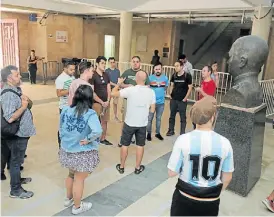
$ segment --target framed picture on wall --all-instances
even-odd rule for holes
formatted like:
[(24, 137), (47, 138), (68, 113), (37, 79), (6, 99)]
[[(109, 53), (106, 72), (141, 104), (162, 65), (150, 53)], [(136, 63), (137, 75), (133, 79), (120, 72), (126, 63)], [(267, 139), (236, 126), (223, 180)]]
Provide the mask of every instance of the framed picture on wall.
[(138, 35), (140, 36), (137, 36), (136, 47), (136, 51), (139, 52), (146, 52), (147, 50), (147, 36), (142, 35)]
[(68, 41), (68, 32), (66, 31), (56, 31), (56, 42), (61, 43), (67, 43)]

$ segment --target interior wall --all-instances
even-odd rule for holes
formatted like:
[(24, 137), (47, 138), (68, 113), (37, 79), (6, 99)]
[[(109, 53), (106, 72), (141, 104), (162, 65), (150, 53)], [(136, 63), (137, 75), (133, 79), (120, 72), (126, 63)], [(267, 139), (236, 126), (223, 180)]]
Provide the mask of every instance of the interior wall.
[[(76, 57), (81, 58), (83, 57), (83, 20), (81, 17), (77, 17), (60, 15), (50, 15), (46, 20), (47, 54), (47, 59), (50, 61), (61, 61), (61, 58), (65, 57), (70, 58)], [(56, 42), (56, 31), (67, 31), (68, 35), (68, 42), (62, 43)]]
[(1, 19), (17, 19), (18, 29), (19, 44), (18, 42), (19, 50), (19, 68), (21, 72), (26, 72), (28, 71), (27, 62), (26, 62), (29, 55), (29, 50), (30, 52), (29, 45), (29, 39), (28, 22), (29, 24), (28, 16), (27, 14), (23, 14), (6, 12), (1, 12)]

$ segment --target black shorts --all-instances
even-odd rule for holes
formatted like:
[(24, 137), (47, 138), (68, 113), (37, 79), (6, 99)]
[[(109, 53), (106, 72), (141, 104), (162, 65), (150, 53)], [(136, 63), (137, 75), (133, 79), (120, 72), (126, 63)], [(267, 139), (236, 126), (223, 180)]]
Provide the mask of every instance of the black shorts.
[(219, 209), (220, 199), (213, 201), (200, 201), (192, 199), (189, 198), (181, 194), (178, 189), (176, 189), (173, 195), (171, 209), (171, 216), (218, 216)]
[(123, 146), (129, 146), (131, 143), (133, 135), (135, 135), (136, 141), (136, 145), (139, 146), (143, 146), (145, 145), (146, 137), (146, 127), (133, 127), (129, 126), (125, 123), (124, 122), (120, 144)]

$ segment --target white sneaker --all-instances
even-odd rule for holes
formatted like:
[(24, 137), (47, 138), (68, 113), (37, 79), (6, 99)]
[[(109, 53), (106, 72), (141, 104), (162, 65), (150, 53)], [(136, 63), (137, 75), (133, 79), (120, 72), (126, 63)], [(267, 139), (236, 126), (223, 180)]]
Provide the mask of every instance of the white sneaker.
[(73, 205), (74, 203), (74, 202), (73, 198), (69, 199), (70, 198), (65, 198), (64, 202), (64, 206), (67, 207), (69, 207)]
[(77, 209), (74, 205), (72, 208), (72, 214), (76, 215), (82, 213), (91, 209), (92, 207), (92, 203), (88, 202), (81, 202), (81, 204), (79, 208)]

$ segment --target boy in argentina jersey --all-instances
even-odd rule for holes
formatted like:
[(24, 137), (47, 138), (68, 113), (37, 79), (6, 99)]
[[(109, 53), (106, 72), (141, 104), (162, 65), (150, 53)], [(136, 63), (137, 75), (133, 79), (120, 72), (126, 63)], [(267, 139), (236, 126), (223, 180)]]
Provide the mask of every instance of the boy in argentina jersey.
[(231, 145), (228, 139), (216, 133), (212, 129), (215, 121), (216, 107), (216, 101), (213, 96), (208, 96), (195, 103), (190, 112), (191, 119), (197, 126), (196, 130), (186, 134), (179, 136), (175, 143), (168, 165), (169, 172), (169, 176), (173, 177), (179, 174), (179, 177), (173, 197), (171, 209), (171, 216), (217, 216), (219, 211), (220, 195), (222, 190), (226, 189), (232, 178), (232, 172), (234, 171), (233, 152)]

